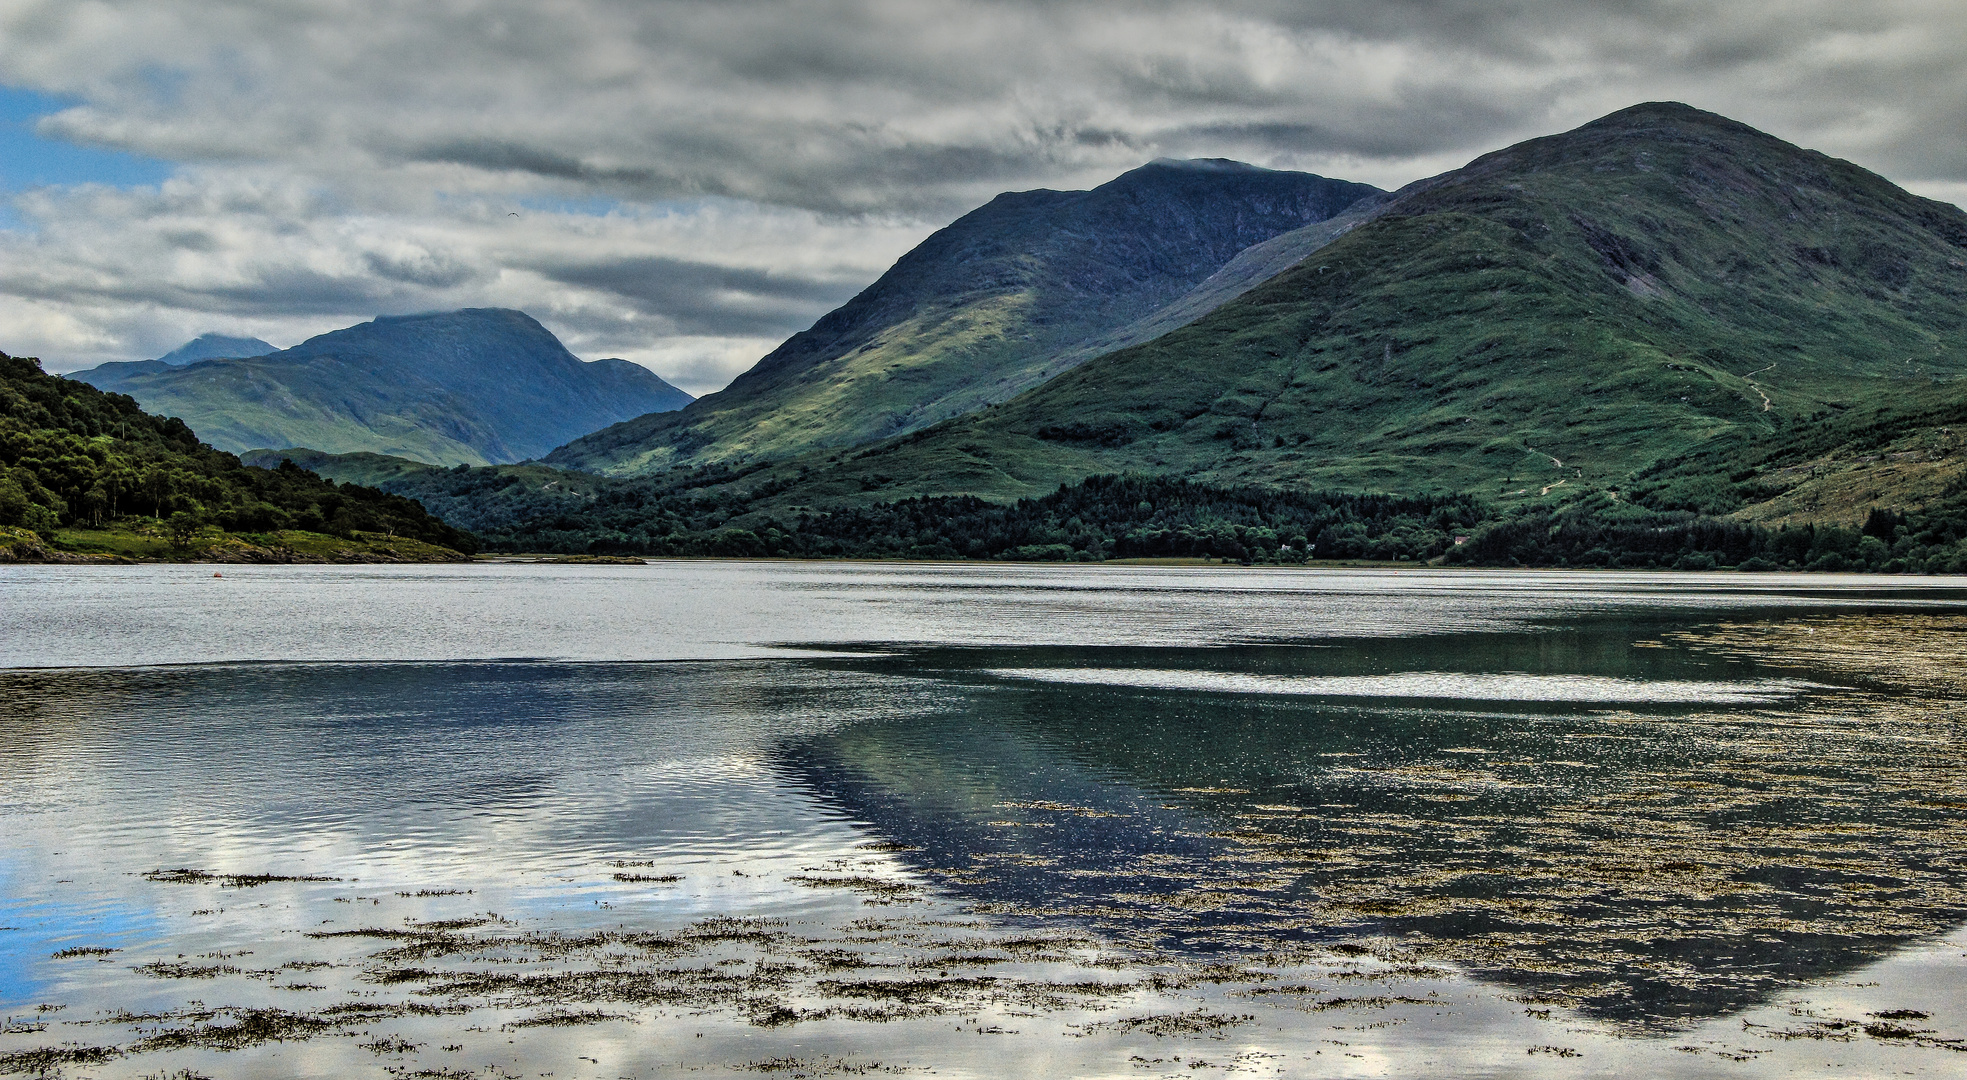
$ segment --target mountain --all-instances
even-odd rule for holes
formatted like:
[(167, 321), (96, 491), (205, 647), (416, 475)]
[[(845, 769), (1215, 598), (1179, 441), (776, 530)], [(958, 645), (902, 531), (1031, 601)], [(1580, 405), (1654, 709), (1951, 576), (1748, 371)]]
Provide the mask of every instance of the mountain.
[(258, 338), (228, 336), (215, 333), (206, 333), (159, 358), (158, 362), (172, 366), (181, 366), (201, 360), (220, 358), (247, 358), (261, 356), (277, 351), (276, 347)]
[(319, 336), (288, 349), (258, 357), (207, 359), (180, 367), (109, 365), (69, 377), (129, 395), (152, 411), (182, 417), (219, 448), (240, 451), (265, 447), (306, 446), (328, 452), (377, 452), (439, 463), (504, 463), (535, 457), (581, 434), (645, 413), (679, 408), (693, 399), (640, 366), (617, 358), (582, 363), (537, 321), (516, 310), (469, 309), (456, 312), (389, 317)]
[(274, 346), (257, 338), (230, 337), (208, 332), (159, 358), (148, 360), (111, 362), (83, 371), (69, 373), (66, 377), (96, 385), (126, 380), (141, 374), (163, 371), (206, 359), (226, 357), (256, 357), (277, 351)]
[[(853, 445), (915, 430), (1015, 395), (1121, 343), (1142, 340), (1166, 329), (1165, 320), (1144, 336), (1127, 328), (1182, 300), (1251, 246), (1330, 218), (1378, 190), (1365, 185), (1217, 160), (1151, 162), (1091, 191), (1038, 190), (1001, 195), (926, 239), (866, 290), (772, 352), (725, 389), (672, 414), (640, 417), (576, 441), (549, 457), (554, 464), (612, 474), (638, 474), (682, 464), (788, 456), (812, 449)], [(1209, 291), (1217, 305), (1258, 280), (1244, 275)], [(1214, 304), (1189, 301), (1186, 318), (1195, 318)]]
[(1567, 133), (1528, 141), (1394, 193), (1307, 259), (1177, 330), (1085, 363), (1015, 398), (894, 440), (755, 472), (747, 484), (778, 483), (772, 506), (862, 504), (916, 494), (1038, 495), (1091, 474), (1127, 471), (1306, 489), (1473, 492), (1508, 503), (1597, 492), (1617, 499), (1653, 468), (1731, 435), (1752, 446), (1809, 422), (1967, 375), (1967, 212), (1907, 193), (1872, 173), (1684, 104), (1658, 103), (1632, 107)]
[(474, 538), (431, 517), (414, 501), (352, 484), (337, 485), (291, 465), (269, 469), (246, 467), (235, 457), (202, 444), (182, 420), (146, 414), (128, 397), (44, 373), (35, 359), (0, 355), (0, 561), (77, 561), (111, 554), (232, 561), (455, 561), (477, 546)]
[(1638, 105), (1565, 134), (1529, 141), (1245, 250), (1198, 287), (1239, 294), (1187, 325), (1095, 358), (1010, 400), (870, 445), (617, 478), (546, 470), (399, 470), (382, 483), (478, 530), (496, 550), (663, 554), (1056, 559), (1181, 556), (1277, 563), (1329, 558), (1518, 565), (1967, 573), (1967, 212), (1908, 194), (1873, 174), (1682, 104)]

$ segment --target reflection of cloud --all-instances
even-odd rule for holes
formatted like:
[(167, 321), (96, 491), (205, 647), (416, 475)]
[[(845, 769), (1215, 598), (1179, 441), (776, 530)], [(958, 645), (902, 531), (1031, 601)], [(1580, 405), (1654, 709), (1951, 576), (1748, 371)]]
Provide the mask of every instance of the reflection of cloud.
[(1774, 704), (1812, 689), (1831, 689), (1814, 683), (1785, 679), (1733, 683), (1658, 679), (1650, 680), (1584, 675), (1479, 674), (1423, 671), (1370, 676), (1280, 676), (1185, 670), (1070, 668), (991, 669), (987, 674), (1003, 678), (1061, 683), (1238, 694), (1352, 697), (1418, 700), (1447, 699), (1506, 702)]
[[(1449, 0), (1342, 5), (1219, 0), (1120, 5), (1072, 0), (928, 0), (904, 5), (846, 0), (731, 5), (700, 0), (487, 0), (459, 7), (320, 0), (299, 7), (181, 0), (15, 0), (0, 17), (0, 82), (76, 103), (38, 121), (39, 136), (179, 164), (179, 177), (148, 198), (81, 192), (26, 197), (0, 243), (0, 347), (44, 354), (59, 367), (158, 353), (205, 329), (290, 339), (381, 313), (498, 302), (523, 307), (555, 329), (583, 325), (601, 354), (651, 351), (667, 337), (780, 338), (875, 274), (912, 239), (1003, 189), (1090, 186), (1154, 156), (1226, 156), (1395, 187), (1521, 137), (1562, 129), (1642, 99), (1684, 99), (1946, 194), (1967, 183), (1967, 9), (1946, 0), (1760, 0), (1697, 7), (1669, 0), (1569, 0), (1525, 6)], [(712, 266), (774, 286), (755, 291), (716, 277), (621, 275), (642, 259)], [(510, 229), (506, 212), (522, 205), (615, 199), (621, 215), (532, 214)], [(688, 202), (655, 239), (648, 221)], [(747, 242), (792, 220), (779, 245)], [(701, 199), (727, 200), (700, 229)]]

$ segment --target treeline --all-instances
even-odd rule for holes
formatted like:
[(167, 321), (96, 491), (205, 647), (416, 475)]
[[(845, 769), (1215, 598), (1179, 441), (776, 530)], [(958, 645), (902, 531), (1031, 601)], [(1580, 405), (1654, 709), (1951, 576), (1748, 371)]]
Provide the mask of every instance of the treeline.
[(1165, 476), (1096, 476), (1046, 496), (1002, 505), (967, 496), (929, 497), (827, 512), (759, 514), (756, 504), (783, 491), (779, 481), (738, 494), (730, 484), (741, 475), (717, 467), (659, 481), (567, 477), (563, 483), (510, 467), (425, 473), (388, 485), (478, 533), (488, 550), (595, 554), (1098, 561), (1117, 558), (1202, 557), (1253, 563), (1300, 563), (1309, 558), (1425, 561), (1445, 553), (1485, 517), (1480, 503), (1466, 495), (1395, 496), (1281, 491), (1262, 487), (1218, 487)]
[(0, 523), (48, 533), (65, 526), (103, 527), (119, 520), (146, 518), (181, 531), (215, 525), (232, 532), (263, 533), (293, 528), (348, 537), (357, 531), (399, 535), (467, 552), (476, 548), (473, 536), (436, 518), (411, 499), (355, 485), (337, 485), (290, 464), (271, 470), (243, 466), (237, 457), (202, 444), (182, 420), (148, 415), (129, 397), (44, 373), (37, 360), (0, 354)]
[(1860, 527), (1820, 524), (1772, 528), (1682, 511), (1619, 510), (1601, 503), (1533, 513), (1490, 524), (1447, 555), (1448, 563), (1493, 566), (1701, 570), (1717, 569), (1946, 574), (1967, 573), (1967, 492), (1958, 489), (1920, 510), (1908, 512), (1874, 509)]
[(753, 545), (742, 533), (755, 535), (758, 554), (779, 547), (792, 554), (1071, 561), (1164, 557), (1202, 557), (1250, 563), (1301, 563), (1310, 558), (1424, 561), (1449, 551), (1456, 535), (1481, 521), (1482, 508), (1468, 495), (1397, 496), (1285, 491), (1258, 487), (1218, 487), (1167, 476), (1096, 476), (1041, 498), (1003, 505), (970, 498), (922, 498), (822, 515), (802, 515), (788, 527), (776, 523), (722, 537), (724, 544)]
[(719, 466), (653, 479), (609, 479), (528, 466), (433, 471), (388, 484), (456, 523), (473, 528), (490, 551), (669, 556), (963, 559), (1085, 562), (1142, 557), (1202, 557), (1254, 564), (1290, 564), (1329, 559), (1424, 562), (1438, 559), (1450, 565), (1702, 570), (1709, 569), (1967, 573), (1967, 490), (1955, 491), (1918, 512), (1875, 511), (1861, 527), (1822, 525), (1775, 529), (1688, 511), (1661, 511), (1598, 497), (1563, 508), (1507, 515), (1467, 495), (1392, 496), (1208, 485), (1166, 476), (1097, 476), (1040, 498), (999, 505), (971, 497), (927, 497), (828, 512), (764, 513), (757, 506), (786, 489), (782, 480), (739, 491), (746, 474)]

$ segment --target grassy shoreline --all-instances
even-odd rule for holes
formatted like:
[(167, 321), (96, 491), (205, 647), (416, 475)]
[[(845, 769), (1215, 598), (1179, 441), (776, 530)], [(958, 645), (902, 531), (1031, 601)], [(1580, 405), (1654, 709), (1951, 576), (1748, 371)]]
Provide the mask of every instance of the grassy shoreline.
[(1438, 558), (1422, 561), (1354, 559), (1308, 559), (1301, 562), (1250, 562), (1214, 557), (1150, 557), (1106, 559), (1088, 562), (1039, 559), (989, 559), (810, 555), (575, 555), (547, 552), (495, 552), (472, 555), (411, 539), (372, 533), (346, 537), (292, 530), (266, 534), (235, 534), (212, 530), (180, 547), (156, 529), (57, 529), (52, 541), (23, 528), (0, 527), (0, 565), (281, 564), (353, 565), (403, 563), (453, 563), (618, 566), (669, 562), (738, 561), (765, 563), (873, 563), (903, 565), (990, 565), (1036, 567), (1194, 568), (1268, 570), (1486, 571), (1635, 573), (1742, 572), (1805, 574), (1820, 571), (1791, 567), (1718, 567), (1702, 570), (1655, 567), (1484, 565)]
[(209, 527), (188, 536), (173, 536), (162, 523), (120, 524), (105, 529), (61, 528), (44, 534), (18, 527), (0, 527), (0, 563), (121, 564), (155, 563), (290, 564), (452, 563), (472, 561), (470, 556), (450, 548), (410, 538), (379, 533), (354, 532), (346, 537), (300, 530), (279, 530), (261, 533), (236, 533)]

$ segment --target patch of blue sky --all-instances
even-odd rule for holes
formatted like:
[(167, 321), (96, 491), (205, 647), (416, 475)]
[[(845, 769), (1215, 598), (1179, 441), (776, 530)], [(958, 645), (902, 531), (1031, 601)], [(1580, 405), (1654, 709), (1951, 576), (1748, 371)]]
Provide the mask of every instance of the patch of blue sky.
[(628, 205), (619, 199), (602, 196), (591, 196), (580, 198), (526, 197), (516, 200), (521, 212), (527, 211), (593, 217), (603, 217), (626, 210)]
[[(39, 186), (95, 183), (119, 187), (157, 185), (174, 172), (173, 164), (137, 155), (45, 138), (34, 130), (38, 120), (70, 106), (74, 102), (35, 91), (0, 86), (0, 191), (17, 191)], [(18, 219), (0, 213), (0, 227), (14, 228)]]

